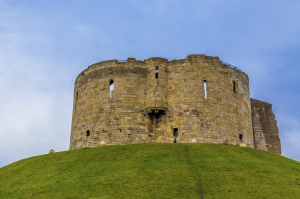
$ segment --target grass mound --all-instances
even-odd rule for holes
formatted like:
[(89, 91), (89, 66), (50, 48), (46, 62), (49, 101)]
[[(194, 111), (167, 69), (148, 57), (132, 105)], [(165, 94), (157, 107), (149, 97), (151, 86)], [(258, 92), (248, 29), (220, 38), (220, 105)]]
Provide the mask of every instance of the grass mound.
[[(204, 198), (300, 198), (300, 163), (295, 161), (272, 153), (254, 149), (221, 144), (175, 143), (144, 143), (142, 144), (119, 145), (72, 150), (32, 157), (18, 161), (0, 168), (0, 198), (134, 198), (199, 198), (199, 188), (195, 174), (189, 160), (189, 156), (200, 179), (203, 189)], [(187, 146), (189, 153), (184, 150)]]

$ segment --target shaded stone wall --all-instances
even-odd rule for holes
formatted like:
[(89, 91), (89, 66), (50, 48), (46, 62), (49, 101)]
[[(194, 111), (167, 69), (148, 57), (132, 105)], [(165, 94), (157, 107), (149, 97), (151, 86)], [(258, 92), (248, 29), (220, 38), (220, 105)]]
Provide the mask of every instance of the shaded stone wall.
[(251, 104), (253, 123), (254, 144), (256, 149), (264, 150), (267, 151), (279, 154), (281, 154), (281, 146), (280, 142), (279, 133), (276, 120), (272, 110), (272, 105), (268, 103), (259, 100), (253, 99), (251, 97)]
[[(155, 57), (142, 61), (129, 58), (124, 62), (119, 62), (115, 60), (104, 61), (91, 65), (78, 76), (75, 82), (74, 102), (71, 134), (70, 149), (95, 146), (150, 142), (172, 142), (176, 139), (176, 143), (226, 143), (238, 145), (244, 143), (250, 147), (254, 147), (251, 109), (249, 89), (249, 80), (246, 74), (221, 62), (218, 57), (211, 57), (203, 55), (190, 55), (185, 59), (169, 61), (163, 58)], [(110, 80), (114, 80), (114, 89), (110, 98)], [(204, 79), (207, 84), (207, 99), (204, 95)], [(155, 75), (156, 66), (158, 66), (158, 79)]]

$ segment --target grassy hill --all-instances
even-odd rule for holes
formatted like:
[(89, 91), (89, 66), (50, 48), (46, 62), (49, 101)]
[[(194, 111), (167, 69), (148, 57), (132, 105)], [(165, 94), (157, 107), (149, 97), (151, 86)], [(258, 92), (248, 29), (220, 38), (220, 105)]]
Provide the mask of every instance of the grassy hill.
[(124, 198), (200, 198), (199, 187), (192, 165), (193, 165), (202, 185), (204, 198), (300, 198), (300, 163), (296, 161), (272, 153), (254, 149), (221, 144), (202, 144), (192, 143), (188, 144), (176, 143), (146, 143), (142, 144), (120, 145), (81, 149), (60, 152), (27, 158), (0, 168), (0, 198)]

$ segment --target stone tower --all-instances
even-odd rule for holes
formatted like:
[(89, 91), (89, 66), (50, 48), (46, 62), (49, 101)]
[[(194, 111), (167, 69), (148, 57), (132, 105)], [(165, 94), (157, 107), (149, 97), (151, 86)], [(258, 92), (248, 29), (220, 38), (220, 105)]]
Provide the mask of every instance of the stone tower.
[[(244, 144), (249, 147), (254, 148), (256, 143), (260, 143), (257, 148), (270, 151), (266, 143), (278, 148), (278, 144), (269, 144), (270, 142), (256, 141), (257, 131), (253, 130), (252, 118), (254, 109), (250, 99), (248, 75), (240, 70), (222, 62), (219, 58), (196, 54), (190, 55), (185, 59), (169, 61), (165, 58), (153, 57), (143, 61), (129, 58), (124, 63), (114, 60), (104, 61), (91, 65), (78, 76), (75, 83), (70, 149), (108, 145), (152, 142), (173, 143), (226, 143), (236, 145)], [(276, 136), (275, 142), (280, 142), (278, 133), (273, 133), (271, 137), (267, 138), (272, 130), (277, 130), (270, 127), (266, 132), (265, 140), (271, 140)], [(268, 117), (276, 122), (275, 117)]]

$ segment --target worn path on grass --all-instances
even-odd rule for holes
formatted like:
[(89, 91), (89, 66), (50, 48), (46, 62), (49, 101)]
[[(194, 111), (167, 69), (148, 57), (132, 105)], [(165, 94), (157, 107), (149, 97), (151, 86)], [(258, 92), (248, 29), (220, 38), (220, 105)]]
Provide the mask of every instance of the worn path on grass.
[(198, 183), (199, 189), (199, 194), (201, 199), (205, 198), (203, 196), (203, 190), (201, 182), (197, 173), (195, 170), (194, 166), (191, 161), (187, 146), (186, 145), (185, 150), (188, 156), (189, 160), (190, 163), (192, 167)]

